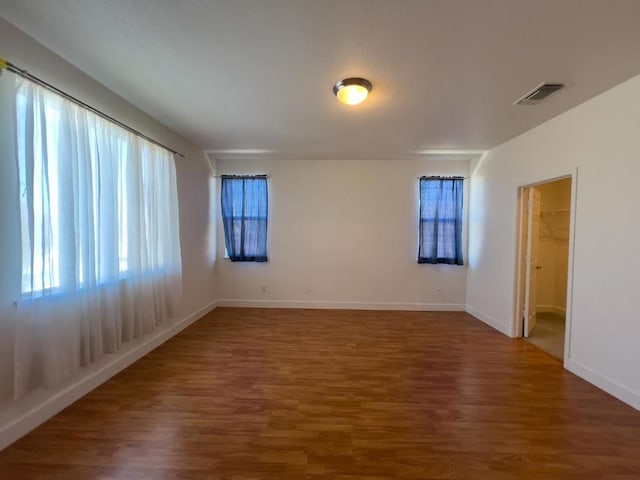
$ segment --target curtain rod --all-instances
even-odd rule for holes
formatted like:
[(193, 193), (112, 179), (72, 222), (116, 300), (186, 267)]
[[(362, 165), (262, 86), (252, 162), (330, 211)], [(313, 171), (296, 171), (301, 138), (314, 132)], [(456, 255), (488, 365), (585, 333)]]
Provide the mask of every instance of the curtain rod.
[(0, 58), (0, 70), (5, 69), (10, 72), (14, 73), (35, 83), (86, 109), (99, 116), (144, 139), (171, 152), (176, 155), (185, 158), (183, 154), (146, 135), (130, 126), (101, 111), (96, 108), (91, 106), (68, 93), (33, 75), (26, 70), (20, 68), (8, 61)]
[(421, 176), (416, 178), (421, 179), (460, 179), (464, 180), (469, 179), (469, 177), (455, 176)]
[(225, 174), (221, 175), (213, 175), (210, 177), (215, 178), (243, 178), (247, 179), (256, 178), (270, 178), (270, 175), (268, 174), (245, 175), (230, 175)]

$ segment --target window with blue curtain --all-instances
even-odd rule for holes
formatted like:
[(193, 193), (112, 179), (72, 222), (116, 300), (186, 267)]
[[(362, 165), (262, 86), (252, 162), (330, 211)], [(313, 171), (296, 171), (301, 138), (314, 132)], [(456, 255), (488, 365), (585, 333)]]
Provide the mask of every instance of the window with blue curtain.
[(222, 179), (221, 198), (222, 219), (224, 228), (225, 242), (226, 249), (230, 260), (236, 262), (267, 262), (267, 240), (268, 200), (267, 179), (265, 175), (257, 176), (231, 176), (223, 175)]
[(463, 265), (462, 240), (463, 183), (463, 177), (422, 177), (419, 184), (420, 188), (419, 248), (417, 263)]

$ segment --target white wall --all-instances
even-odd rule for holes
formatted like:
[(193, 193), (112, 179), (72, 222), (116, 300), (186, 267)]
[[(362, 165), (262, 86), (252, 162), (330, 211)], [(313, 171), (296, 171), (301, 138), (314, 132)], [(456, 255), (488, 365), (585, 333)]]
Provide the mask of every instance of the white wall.
[[(216, 210), (210, 210), (210, 194), (215, 196), (215, 192), (210, 192), (210, 167), (203, 152), (68, 63), (0, 17), (0, 56), (42, 78), (150, 136), (184, 154), (186, 158), (177, 158), (176, 163), (178, 186), (183, 273), (183, 300), (182, 311), (176, 320), (187, 318), (207, 309), (216, 298), (215, 285), (215, 251), (210, 251), (216, 240), (212, 235)], [(64, 388), (71, 388), (92, 377), (98, 366), (93, 367), (60, 389), (37, 393), (16, 403), (9, 400), (13, 378), (13, 347), (10, 335), (0, 335), (0, 449), (17, 434), (24, 433), (24, 429), (18, 424), (22, 414), (31, 410), (40, 411), (40, 421), (60, 407), (64, 407), (64, 398), (71, 398)], [(119, 357), (109, 356), (103, 363), (117, 364)], [(0, 317), (0, 334), (5, 326)], [(0, 158), (2, 162), (13, 161), (7, 158)], [(165, 331), (163, 339), (173, 332)], [(129, 351), (129, 359), (134, 358)]]
[(636, 250), (640, 244), (640, 224), (637, 220), (637, 187), (640, 169), (640, 75), (494, 149), (472, 167), (470, 210), (470, 255), (467, 291), (468, 311), (504, 332), (513, 334), (517, 187), (578, 170), (573, 275), (573, 295), (567, 368), (640, 409), (640, 351), (637, 340), (640, 336), (640, 316), (635, 302), (640, 292), (640, 257)]
[[(253, 305), (343, 308), (421, 309), (464, 309), (467, 266), (417, 265), (418, 225), (418, 176), (423, 175), (468, 175), (468, 161), (384, 161), (337, 161), (226, 160), (217, 162), (219, 174), (269, 173), (269, 262), (263, 264), (237, 263), (221, 258), (217, 265), (219, 305)], [(218, 256), (224, 255), (223, 228), (218, 224)]]

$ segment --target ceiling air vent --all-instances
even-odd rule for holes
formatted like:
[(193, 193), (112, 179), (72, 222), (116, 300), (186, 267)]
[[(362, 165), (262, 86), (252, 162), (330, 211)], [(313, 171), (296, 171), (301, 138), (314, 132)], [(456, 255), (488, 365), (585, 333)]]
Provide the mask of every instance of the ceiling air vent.
[(565, 86), (563, 83), (543, 83), (538, 86), (514, 102), (513, 105), (519, 104), (520, 105), (534, 105), (538, 103), (551, 94), (561, 89)]

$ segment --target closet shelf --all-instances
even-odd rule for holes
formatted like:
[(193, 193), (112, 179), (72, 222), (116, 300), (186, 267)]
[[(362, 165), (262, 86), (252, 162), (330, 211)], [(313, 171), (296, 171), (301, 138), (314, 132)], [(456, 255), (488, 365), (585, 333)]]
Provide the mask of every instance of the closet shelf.
[(541, 212), (541, 230), (540, 232), (541, 238), (549, 238), (556, 240), (566, 241), (569, 237), (569, 218), (570, 210), (566, 209), (559, 209), (557, 210), (549, 210)]
[(560, 209), (558, 210), (551, 210), (541, 211), (541, 215), (552, 215), (567, 214), (571, 213), (569, 209)]

